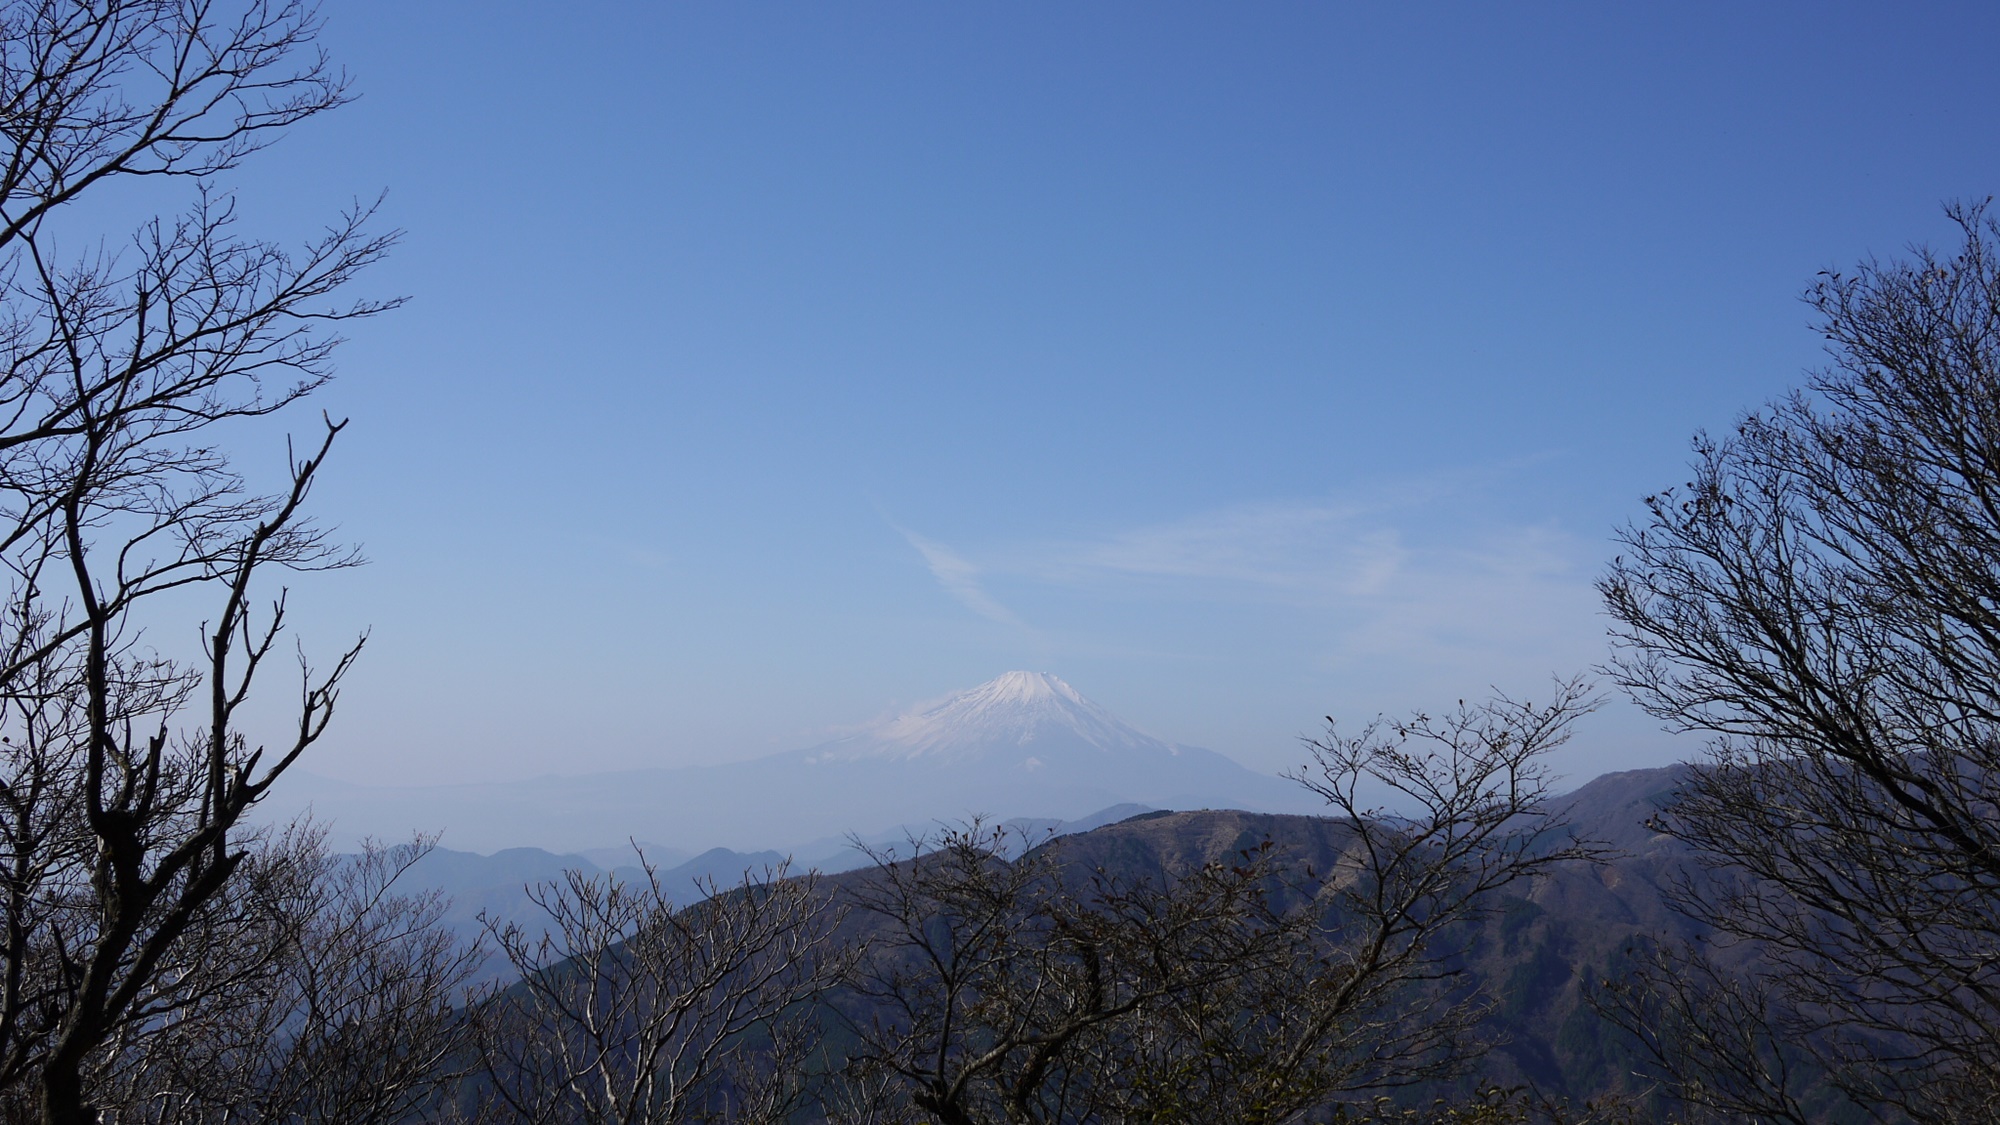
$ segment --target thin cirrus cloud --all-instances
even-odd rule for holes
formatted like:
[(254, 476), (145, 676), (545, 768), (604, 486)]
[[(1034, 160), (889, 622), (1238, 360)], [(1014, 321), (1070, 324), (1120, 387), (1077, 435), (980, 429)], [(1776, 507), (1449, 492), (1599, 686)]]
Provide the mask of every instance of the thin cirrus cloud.
[(992, 598), (981, 584), (979, 568), (946, 546), (910, 531), (898, 528), (899, 533), (920, 553), (933, 576), (948, 594), (978, 615), (1000, 623), (1018, 627), (1026, 627), (1018, 616)]
[(1155, 585), (1178, 584), (1209, 594), (1256, 592), (1288, 601), (1315, 601), (1367, 595), (1383, 588), (1407, 562), (1409, 553), (1394, 528), (1363, 526), (1356, 510), (1317, 504), (1263, 503), (1234, 507), (1161, 524), (1118, 532), (1093, 543), (1073, 544), (1029, 554), (1002, 568), (1055, 581), (1152, 580)]
[(1476, 675), (1498, 668), (1580, 669), (1601, 659), (1603, 631), (1596, 612), (1587, 545), (1552, 525), (1506, 525), (1449, 518), (1431, 496), (1402, 504), (1346, 506), (1322, 502), (1268, 502), (1240, 505), (1079, 540), (991, 546), (968, 556), (916, 533), (903, 532), (945, 591), (982, 617), (1027, 629), (1022, 617), (993, 595), (995, 588), (1032, 602), (1036, 587), (1111, 599), (1226, 607), (1217, 627), (1258, 628), (1241, 612), (1257, 605), (1322, 624), (1316, 662), (1328, 667), (1419, 666)]

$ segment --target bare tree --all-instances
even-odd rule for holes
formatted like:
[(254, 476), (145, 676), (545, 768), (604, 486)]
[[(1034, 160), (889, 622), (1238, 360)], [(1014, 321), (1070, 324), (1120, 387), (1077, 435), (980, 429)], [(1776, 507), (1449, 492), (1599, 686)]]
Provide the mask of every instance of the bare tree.
[(489, 923), (489, 934), (521, 980), (466, 1007), (487, 1088), (477, 1120), (637, 1125), (703, 1121), (784, 1122), (806, 1097), (805, 1064), (819, 1044), (819, 994), (841, 969), (844, 955), (831, 944), (836, 915), (830, 912), (815, 875), (789, 879), (784, 868), (748, 876), (735, 888), (710, 884), (700, 901), (678, 909), (642, 856), (643, 882), (571, 870), (562, 883), (545, 884), (530, 893), (546, 917), (547, 931), (536, 934), (516, 923)]
[[(1353, 831), (1353, 841), (1320, 890), (1327, 943), (1316, 1014), (1304, 1022), (1324, 1058), (1343, 1064), (1317, 1081), (1327, 1089), (1377, 1088), (1402, 1084), (1458, 1068), (1477, 1045), (1472, 1028), (1486, 1010), (1486, 998), (1460, 984), (1462, 962), (1475, 924), (1499, 907), (1499, 892), (1525, 883), (1561, 864), (1598, 862), (1610, 853), (1603, 845), (1577, 835), (1566, 821), (1567, 808), (1556, 799), (1545, 756), (1568, 741), (1575, 722), (1598, 706), (1588, 683), (1559, 680), (1545, 705), (1500, 696), (1444, 714), (1378, 722), (1347, 738), (1334, 731), (1311, 745), (1316, 768), (1298, 776)], [(1416, 997), (1429, 997), (1419, 1016), (1410, 1005)]]
[[(853, 987), (863, 1048), (854, 1055), (855, 1120), (930, 1120), (949, 1125), (1100, 1120), (1285, 1122), (1307, 1112), (1446, 1073), (1467, 1059), (1483, 1001), (1459, 979), (1458, 963), (1497, 891), (1557, 864), (1596, 858), (1599, 849), (1568, 834), (1540, 760), (1593, 704), (1582, 684), (1566, 683), (1546, 708), (1500, 700), (1435, 720), (1422, 716), (1312, 743), (1316, 768), (1300, 779), (1334, 805), (1337, 847), (1320, 867), (1267, 843), (1194, 868), (1114, 871), (1076, 859), (1076, 843), (1052, 841), (1010, 862), (1001, 835), (976, 829), (948, 833), (915, 859), (880, 855), (872, 878), (854, 890), (860, 914), (877, 922)], [(1382, 810), (1363, 801), (1371, 785), (1394, 789), (1402, 806)]]
[(1213, 987), (1276, 949), (1262, 884), (1275, 872), (1264, 853), (1244, 857), (1240, 865), (1209, 864), (1164, 883), (1065, 868), (1060, 843), (1046, 843), (1009, 862), (1021, 841), (1007, 829), (975, 824), (911, 842), (912, 859), (876, 851), (876, 870), (850, 890), (871, 948), (848, 981), (862, 1047), (850, 1057), (850, 1088), (874, 1095), (843, 1110), (852, 1116), (904, 1121), (913, 1113), (949, 1125), (990, 1121), (1059, 1122), (1091, 1119), (1113, 1105), (1114, 1088), (1131, 1077), (1112, 1073), (1113, 1040), (1140, 1010), (1168, 996)]
[(1565, 1102), (1548, 1100), (1523, 1087), (1487, 1086), (1461, 1098), (1437, 1098), (1423, 1105), (1401, 1105), (1385, 1095), (1376, 1098), (1371, 1104), (1342, 1107), (1328, 1120), (1335, 1125), (1641, 1125), (1691, 1125), (1678, 1118), (1661, 1121), (1644, 1115), (1631, 1101), (1613, 1096), (1598, 1099), (1578, 1107)]
[(438, 892), (399, 893), (395, 886), (432, 845), (427, 839), (389, 848), (370, 846), (354, 857), (329, 854), (320, 831), (295, 827), (258, 847), (212, 911), (221, 917), (258, 919), (257, 948), (275, 950), (274, 957), (245, 957), (242, 946), (221, 950), (238, 958), (238, 972), (220, 973), (212, 962), (176, 967), (168, 974), (206, 989), (200, 1003), (185, 1005), (166, 1026), (142, 1028), (101, 1052), (91, 1083), (100, 1091), (105, 1121), (125, 1125), (264, 1125), (282, 1122), (381, 1125), (411, 1121), (447, 1109), (467, 1068), (464, 1023), (456, 1004), (484, 954), (476, 945), (460, 941), (439, 923), (446, 903)]
[[(2000, 731), (2000, 231), (1983, 206), (1949, 208), (1963, 242), (1948, 256), (1917, 248), (1906, 261), (1867, 261), (1854, 274), (1826, 273), (1808, 293), (1833, 361), (1804, 391), (1745, 418), (1727, 439), (1697, 438), (1693, 480), (1648, 500), (1648, 519), (1623, 533), (1625, 552), (1600, 583), (1622, 648), (1612, 671), (1639, 702), (1674, 728), (1713, 735), (1711, 757), (1658, 819), (1657, 828), (1694, 846), (1711, 873), (1684, 886), (1680, 906), (1726, 940), (1748, 943), (1762, 956), (1759, 980), (1790, 1041), (1809, 1051), (1824, 1080), (1886, 1119), (1985, 1121), (2000, 1113)], [(1671, 1076), (1685, 1088), (1707, 1081), (1699, 1066)]]
[[(334, 326), (388, 304), (334, 301), (333, 294), (389, 248), (359, 207), (298, 251), (236, 235), (232, 203), (207, 185), (292, 124), (341, 104), (346, 82), (311, 45), (318, 25), (309, 5), (287, 0), (23, 0), (0, 7), (0, 562), (8, 586), (0, 620), (0, 957), (0, 1088), (32, 1088), (42, 1120), (63, 1125), (96, 1120), (85, 1078), (105, 1047), (169, 1027), (203, 992), (174, 966), (216, 966), (194, 950), (251, 936), (259, 921), (226, 909), (255, 868), (253, 843), (239, 829), (246, 811), (324, 730), (358, 643), (318, 676), (303, 668), (295, 728), (270, 752), (247, 741), (237, 716), (284, 626), (285, 598), (255, 580), (273, 570), (342, 567), (356, 560), (301, 513), (340, 422), (292, 456), (284, 484), (268, 495), (252, 491), (207, 431), (222, 422), (268, 416), (310, 393), (329, 378)], [(74, 204), (101, 185), (132, 178), (193, 187), (185, 212), (146, 223), (123, 251), (78, 228)], [(147, 625), (205, 595), (214, 597), (197, 645), (175, 653)], [(275, 946), (249, 945), (215, 987), (264, 970)]]
[(1822, 1117), (1811, 1104), (1820, 1073), (1794, 1035), (1809, 1033), (1743, 956), (1731, 964), (1698, 945), (1677, 942), (1641, 945), (1628, 951), (1631, 965), (1620, 976), (1597, 983), (1585, 994), (1590, 1005), (1637, 1042), (1653, 1073), (1670, 1077), (1672, 1092), (1689, 1111), (1722, 1120), (1774, 1125), (1812, 1125)]

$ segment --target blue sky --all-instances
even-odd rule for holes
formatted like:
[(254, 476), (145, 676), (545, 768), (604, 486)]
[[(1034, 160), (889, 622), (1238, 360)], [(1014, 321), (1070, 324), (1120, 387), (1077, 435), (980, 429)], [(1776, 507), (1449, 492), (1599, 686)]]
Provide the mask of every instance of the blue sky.
[[(1939, 203), (2000, 190), (2000, 79), (1990, 61), (2000, 10), (1984, 5), (523, 4), (328, 0), (324, 44), (353, 73), (360, 102), (302, 127), (233, 178), (251, 229), (301, 235), (352, 199), (387, 190), (383, 216), (408, 238), (366, 288), (413, 298), (399, 313), (356, 327), (323, 405), (355, 419), (316, 501), (374, 560), (367, 569), (304, 582), (299, 619), (315, 649), (373, 627), (335, 733), (307, 769), (356, 780), (428, 781), (725, 760), (810, 744), (843, 725), (1019, 667), (1051, 671), (1144, 729), (1279, 769), (1328, 713), (1346, 722), (1503, 689), (1524, 694), (1604, 659), (1592, 582), (1642, 495), (1682, 479), (1689, 436), (1792, 386), (1820, 354), (1798, 294), (1818, 270), (1949, 235)], [(1588, 723), (1562, 765), (1575, 776), (1693, 753), (1622, 704)]]

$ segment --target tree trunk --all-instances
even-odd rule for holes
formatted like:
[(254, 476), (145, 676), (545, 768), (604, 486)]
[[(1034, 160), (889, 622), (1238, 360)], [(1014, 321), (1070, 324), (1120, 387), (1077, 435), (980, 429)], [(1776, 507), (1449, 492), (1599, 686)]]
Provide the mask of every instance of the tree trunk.
[(54, 1058), (49, 1061), (41, 1076), (41, 1125), (98, 1125), (100, 1118), (96, 1108), (88, 1104), (79, 1067), (66, 1058)]

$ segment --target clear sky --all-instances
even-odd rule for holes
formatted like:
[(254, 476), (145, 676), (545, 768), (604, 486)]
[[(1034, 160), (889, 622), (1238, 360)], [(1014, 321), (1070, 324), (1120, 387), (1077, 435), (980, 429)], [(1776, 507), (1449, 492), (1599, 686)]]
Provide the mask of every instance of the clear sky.
[[(374, 562), (303, 584), (298, 617), (316, 651), (364, 625), (375, 631), (332, 737), (305, 768), (353, 780), (430, 781), (726, 760), (807, 745), (880, 712), (1019, 668), (1053, 671), (1140, 728), (1278, 769), (1328, 713), (1346, 722), (1503, 688), (1523, 694), (1605, 658), (1592, 582), (1642, 495), (1683, 479), (1688, 437), (1790, 387), (1820, 354), (1798, 294), (1818, 270), (1949, 235), (1939, 203), (2000, 191), (2000, 8), (1993, 5), (481, 3), (327, 0), (325, 46), (353, 73), (360, 102), (302, 127), (235, 177), (249, 230), (300, 234), (351, 199), (387, 190), (383, 214), (408, 240), (366, 288), (413, 298), (401, 312), (357, 327), (323, 405), (355, 419), (316, 500)], [(1692, 753), (1621, 704), (1587, 723), (1563, 767), (1578, 776)]]

